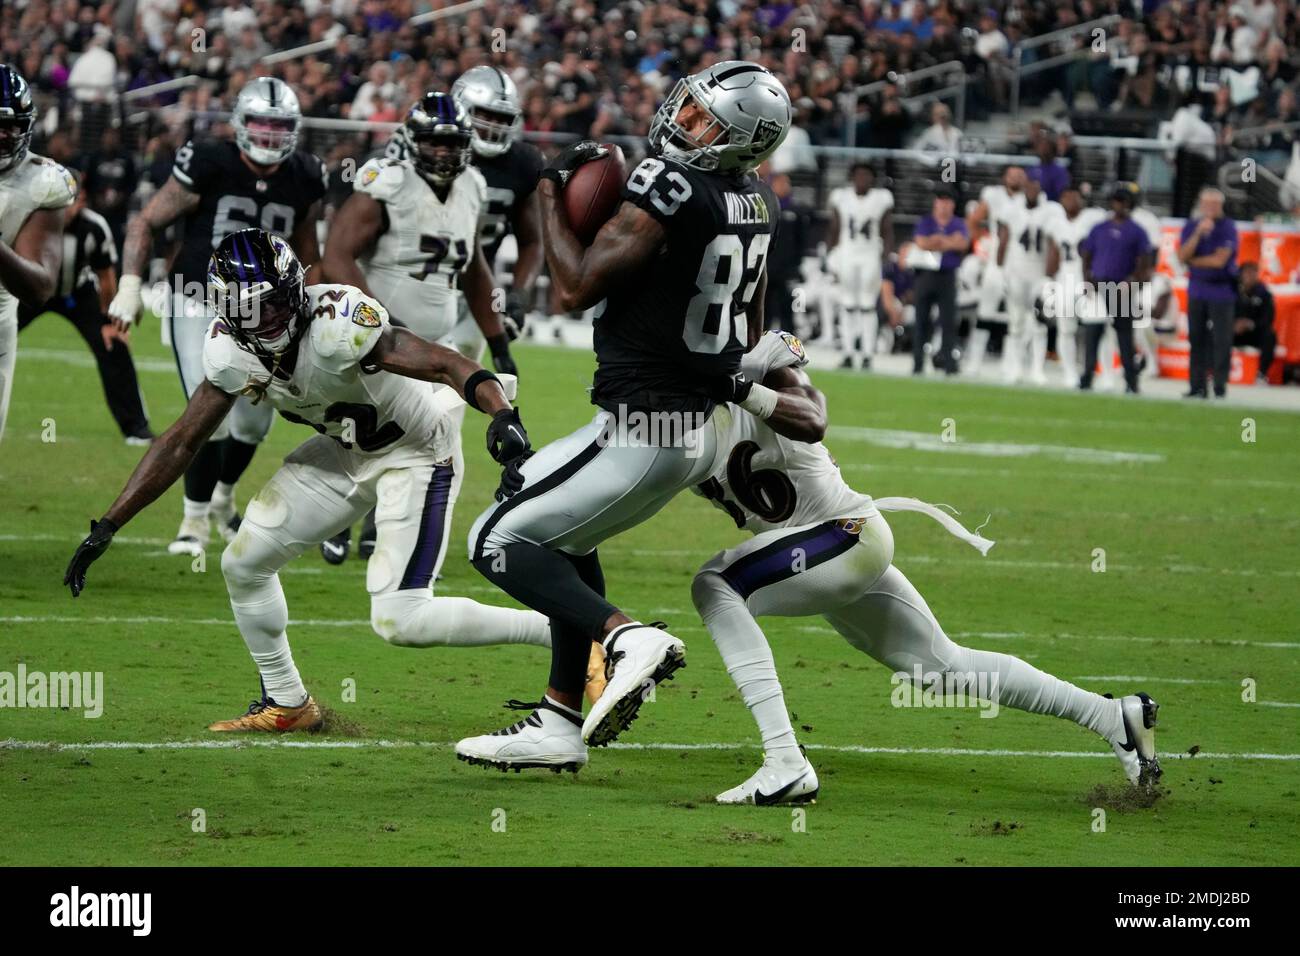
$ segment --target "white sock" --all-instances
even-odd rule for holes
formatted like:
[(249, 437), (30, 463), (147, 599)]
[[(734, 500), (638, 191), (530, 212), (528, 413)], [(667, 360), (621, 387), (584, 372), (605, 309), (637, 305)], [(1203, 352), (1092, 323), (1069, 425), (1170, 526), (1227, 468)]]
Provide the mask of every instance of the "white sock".
[(212, 500), (215, 503), (225, 504), (233, 500), (235, 485), (218, 481), (214, 489)]
[(460, 647), (508, 644), (529, 644), (550, 648), (551, 636), (548, 618), (538, 612), (485, 605), (464, 597), (434, 597), (427, 589), (407, 589), (372, 596), (371, 619), (373, 630), (390, 643), (410, 647), (453, 646)]
[(718, 574), (706, 573), (697, 576), (692, 592), (696, 607), (743, 699), (757, 723), (768, 760), (775, 762), (802, 762), (804, 758), (798, 748), (769, 644), (741, 597)]
[(231, 595), (231, 605), (239, 630), (259, 671), (266, 695), (285, 707), (301, 706), (308, 695), (294, 662), (286, 633), (288, 610), (278, 576), (274, 574), (259, 582), (232, 582), (232, 576), (227, 573), (227, 582)]
[(186, 519), (205, 519), (209, 516), (210, 502), (198, 502), (185, 497), (183, 500), (183, 514)]

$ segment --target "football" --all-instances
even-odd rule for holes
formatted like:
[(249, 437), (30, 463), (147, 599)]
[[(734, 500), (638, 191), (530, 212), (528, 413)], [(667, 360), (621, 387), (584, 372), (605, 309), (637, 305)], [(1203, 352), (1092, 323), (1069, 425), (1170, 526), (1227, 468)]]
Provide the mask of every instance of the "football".
[(628, 176), (623, 152), (617, 145), (603, 144), (610, 151), (604, 157), (584, 164), (575, 171), (564, 190), (564, 207), (570, 226), (584, 245), (589, 245), (604, 224), (611, 218), (620, 203), (622, 186)]

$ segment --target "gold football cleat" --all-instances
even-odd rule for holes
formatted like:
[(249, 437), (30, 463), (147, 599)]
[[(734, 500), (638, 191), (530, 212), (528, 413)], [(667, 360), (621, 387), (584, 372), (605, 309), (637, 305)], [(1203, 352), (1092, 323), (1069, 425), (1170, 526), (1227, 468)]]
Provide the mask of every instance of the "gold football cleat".
[(275, 704), (266, 699), (253, 701), (245, 714), (234, 719), (215, 722), (207, 729), (217, 732), (266, 732), (275, 733), (297, 731), (315, 732), (323, 727), (323, 712), (310, 695), (301, 706), (290, 708)]
[(588, 701), (593, 704), (599, 699), (605, 688), (607, 682), (605, 670), (605, 655), (602, 645), (598, 642), (592, 642), (586, 677), (585, 692)]

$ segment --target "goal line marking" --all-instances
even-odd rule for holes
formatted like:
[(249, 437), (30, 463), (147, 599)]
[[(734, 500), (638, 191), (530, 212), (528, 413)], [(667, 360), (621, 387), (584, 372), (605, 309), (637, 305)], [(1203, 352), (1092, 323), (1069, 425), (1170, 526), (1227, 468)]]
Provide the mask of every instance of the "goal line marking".
[[(0, 740), (0, 750), (65, 752), (131, 750), (234, 750), (250, 748), (328, 750), (399, 749), (451, 749), (455, 742), (372, 739), (348, 740), (229, 739), (174, 741), (96, 741), (75, 743), (10, 739)], [(873, 755), (1065, 759), (1076, 758), (1115, 759), (1111, 753), (1100, 751), (1029, 751), (998, 749), (879, 747), (852, 745), (806, 744), (806, 749), (811, 751)], [(635, 751), (724, 751), (761, 749), (759, 744), (718, 742), (698, 743), (615, 743), (608, 745), (609, 749)], [(1158, 754), (1161, 760), (1202, 758), (1207, 759), (1298, 761), (1300, 753), (1229, 753), (1199, 752), (1195, 755), (1179, 752)]]

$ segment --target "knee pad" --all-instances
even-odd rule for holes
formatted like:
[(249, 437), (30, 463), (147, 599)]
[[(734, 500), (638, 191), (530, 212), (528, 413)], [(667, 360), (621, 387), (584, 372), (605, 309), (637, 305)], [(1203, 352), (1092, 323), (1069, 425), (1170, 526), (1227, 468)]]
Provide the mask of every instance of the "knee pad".
[[(429, 639), (430, 635), (424, 634), (422, 640), (416, 641), (411, 636), (417, 626), (416, 616), (428, 617), (427, 609), (433, 600), (432, 593), (423, 589), (408, 589), (371, 595), (371, 625), (375, 633), (389, 643), (398, 646), (427, 646), (438, 641)], [(439, 623), (441, 633), (451, 633), (456, 627), (455, 614), (447, 614)]]
[(696, 610), (702, 617), (710, 610), (724, 604), (745, 604), (744, 600), (727, 582), (718, 571), (709, 569), (698, 572), (692, 582), (691, 595)]

